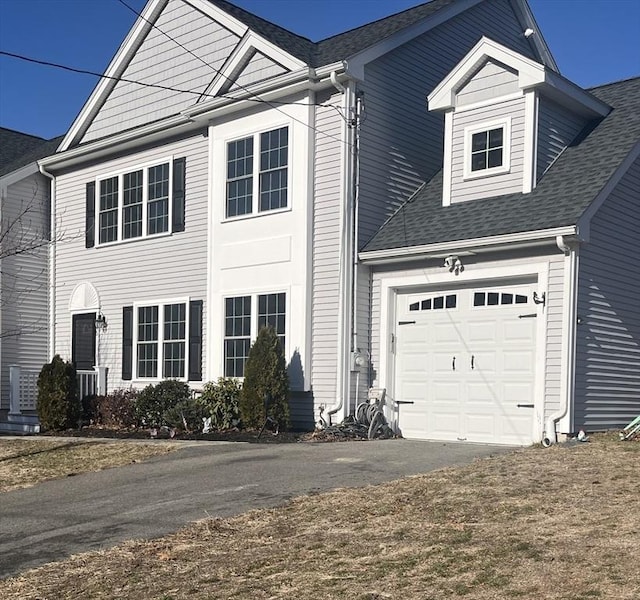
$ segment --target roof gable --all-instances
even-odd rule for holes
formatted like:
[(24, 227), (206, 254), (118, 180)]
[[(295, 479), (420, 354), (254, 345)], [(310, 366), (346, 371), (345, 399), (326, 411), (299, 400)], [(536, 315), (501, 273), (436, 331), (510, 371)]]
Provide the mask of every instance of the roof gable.
[(517, 74), (517, 86), (521, 91), (537, 88), (561, 104), (569, 106), (576, 111), (591, 117), (605, 116), (610, 109), (607, 105), (545, 66), (484, 36), (428, 96), (429, 110), (450, 110), (456, 106), (456, 96), (472, 77), (489, 63), (499, 63), (506, 69)]
[(248, 56), (247, 64), (258, 50), (263, 56), (261, 67), (269, 77), (303, 65), (301, 61), (249, 29), (248, 25), (238, 20), (233, 11), (227, 11), (219, 6), (227, 3), (205, 0), (149, 0), (143, 11), (106, 70), (105, 76), (99, 83), (71, 127), (61, 147), (62, 151), (77, 145), (106, 137), (118, 132), (170, 117), (208, 97), (214, 81), (218, 79), (218, 88), (228, 84), (229, 75), (220, 75), (239, 46), (241, 58)]

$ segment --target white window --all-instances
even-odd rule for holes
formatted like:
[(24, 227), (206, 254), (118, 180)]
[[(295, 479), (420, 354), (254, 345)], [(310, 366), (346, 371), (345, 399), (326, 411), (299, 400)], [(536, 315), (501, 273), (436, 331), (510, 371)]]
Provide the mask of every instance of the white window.
[(130, 170), (97, 180), (97, 216), (96, 225), (98, 245), (150, 236), (169, 232), (171, 228), (172, 211), (173, 163), (170, 159), (159, 163)]
[(510, 119), (488, 123), (484, 123), (478, 126), (468, 127), (465, 130), (464, 157), (464, 179), (470, 179), (504, 173), (510, 171)]
[(134, 313), (135, 322), (133, 343), (134, 351), (135, 378), (140, 379), (176, 378), (181, 379), (186, 378), (187, 359), (188, 301), (169, 301), (161, 303), (135, 306)]
[(286, 294), (282, 292), (264, 294), (240, 296), (225, 298), (224, 349), (224, 376), (229, 377), (244, 377), (244, 368), (252, 341), (263, 327), (269, 326), (273, 327), (280, 341), (281, 346), (285, 351), (286, 335)]
[(250, 136), (228, 142), (226, 158), (227, 173), (226, 186), (226, 207), (225, 214), (228, 218), (287, 208), (288, 204), (289, 150), (289, 138), (287, 126), (265, 132), (257, 133)]

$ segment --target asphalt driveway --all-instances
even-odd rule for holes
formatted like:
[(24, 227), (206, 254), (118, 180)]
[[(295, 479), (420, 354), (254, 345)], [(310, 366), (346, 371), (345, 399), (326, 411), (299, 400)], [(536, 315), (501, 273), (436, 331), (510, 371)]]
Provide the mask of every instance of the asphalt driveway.
[(228, 443), (199, 443), (143, 463), (43, 483), (31, 488), (0, 494), (0, 579), (45, 563), (62, 559), (74, 553), (110, 547), (128, 539), (158, 537), (174, 531), (189, 522), (208, 517), (227, 517), (252, 509), (279, 505), (296, 496), (338, 488), (375, 484), (448, 466), (467, 464), (475, 459), (509, 451), (508, 447), (483, 445), (394, 440), (372, 442), (308, 443), (268, 445)]

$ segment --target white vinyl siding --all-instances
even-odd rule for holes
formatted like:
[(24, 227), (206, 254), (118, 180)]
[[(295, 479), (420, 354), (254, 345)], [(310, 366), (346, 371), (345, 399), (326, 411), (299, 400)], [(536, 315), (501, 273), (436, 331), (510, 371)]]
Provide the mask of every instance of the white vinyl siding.
[[(522, 191), (524, 155), (524, 97), (490, 106), (453, 114), (453, 130), (451, 168), (451, 203), (462, 202)], [(482, 178), (467, 178), (465, 164), (469, 159), (465, 137), (469, 128), (483, 129), (486, 125), (488, 129), (498, 122), (503, 122), (507, 118), (510, 122), (510, 144), (504, 149), (509, 166), (508, 172), (489, 174)]]
[(229, 88), (230, 92), (277, 76), (287, 72), (286, 69), (261, 53), (257, 51), (240, 72), (235, 80)]
[[(157, 304), (157, 299), (188, 297), (192, 300), (206, 300), (206, 261), (208, 205), (208, 140), (200, 134), (150, 150), (110, 160), (70, 173), (59, 176), (57, 180), (57, 209), (59, 215), (64, 215), (63, 242), (57, 245), (56, 284), (56, 352), (67, 358), (71, 356), (71, 318), (68, 308), (72, 291), (79, 282), (91, 282), (99, 294), (102, 311), (108, 323), (107, 330), (101, 336), (100, 355), (109, 369), (109, 388), (129, 386), (131, 382), (121, 380), (122, 325), (122, 310), (124, 306)], [(186, 187), (185, 231), (178, 234), (139, 239), (134, 242), (85, 249), (84, 237), (85, 219), (85, 184), (107, 172), (121, 172), (132, 165), (161, 163), (168, 155), (185, 157)], [(203, 338), (207, 335), (204, 323)]]
[(508, 67), (489, 59), (456, 94), (456, 105), (461, 106), (494, 99), (510, 94), (519, 92), (518, 81), (518, 74)]
[(582, 130), (586, 123), (584, 118), (543, 97), (539, 99), (538, 112), (537, 157), (536, 172), (538, 182), (544, 173)]
[(636, 264), (640, 251), (640, 159), (637, 159), (592, 218), (589, 241), (581, 247), (579, 258), (579, 290), (578, 313), (580, 320), (577, 330), (575, 413), (574, 417), (575, 429), (598, 430), (622, 427), (640, 414), (640, 273)]
[(338, 346), (339, 280), (341, 172), (341, 144), (343, 121), (338, 112), (329, 105), (340, 106), (341, 96), (335, 95), (330, 98), (318, 98), (318, 102), (327, 106), (319, 106), (316, 110), (316, 127), (328, 135), (317, 134), (315, 138), (313, 229), (313, 285), (312, 308), (312, 369), (311, 378), (315, 407), (321, 405), (334, 406), (336, 397), (336, 382)]
[(528, 57), (535, 59), (530, 42), (521, 34), (522, 27), (507, 0), (488, 0), (470, 9), (366, 66), (364, 83), (366, 120), (362, 124), (360, 163), (360, 192), (359, 247), (366, 243), (386, 220), (425, 180), (429, 180), (442, 167), (443, 153), (443, 119), (441, 114), (427, 111), (425, 98), (484, 35)]
[[(1, 347), (0, 396), (2, 403), (1, 408), (8, 408), (9, 398), (9, 365), (17, 365), (26, 370), (38, 372), (47, 360), (48, 350), (48, 252), (47, 237), (49, 218), (49, 180), (37, 173), (7, 187), (6, 195), (2, 200), (2, 220), (5, 227), (10, 223), (16, 223), (1, 241), (0, 255), (5, 256), (1, 259), (0, 280), (2, 295), (0, 306)], [(34, 247), (33, 251), (15, 255), (15, 249)]]
[[(182, 0), (170, 0), (155, 24), (150, 30), (121, 77), (128, 80), (183, 90), (203, 91), (214, 78), (239, 40), (238, 37)], [(177, 114), (183, 109), (198, 101), (198, 94), (161, 89), (120, 81), (116, 85), (87, 131), (82, 141), (86, 142), (104, 137), (114, 133)], [(168, 34), (194, 54), (191, 54), (162, 33)]]

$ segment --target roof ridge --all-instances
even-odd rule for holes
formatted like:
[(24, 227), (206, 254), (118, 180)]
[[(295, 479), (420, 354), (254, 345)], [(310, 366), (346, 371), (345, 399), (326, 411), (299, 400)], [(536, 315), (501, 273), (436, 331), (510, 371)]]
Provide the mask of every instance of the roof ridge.
[(39, 136), (23, 132), (15, 129), (2, 126), (0, 126), (0, 130), (2, 130), (20, 135), (25, 137), (29, 137), (34, 139), (44, 141), (42, 142), (47, 141), (46, 138)]
[(618, 85), (624, 83), (630, 82), (636, 80), (640, 80), (640, 74), (635, 76), (629, 77), (623, 79), (617, 80), (610, 82), (587, 88), (584, 88), (589, 91), (599, 90), (608, 87)]
[(379, 23), (388, 19), (394, 18), (400, 15), (417, 9), (427, 4), (438, 1), (436, 0), (426, 0), (408, 8), (399, 11), (361, 25), (319, 40), (316, 44), (327, 42), (337, 37), (344, 35), (351, 34), (357, 31)]

